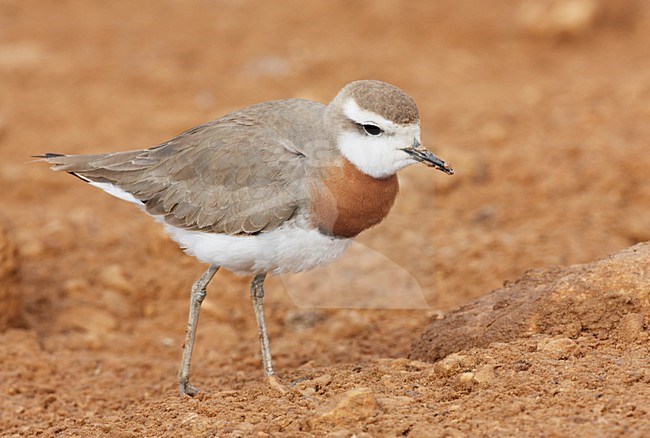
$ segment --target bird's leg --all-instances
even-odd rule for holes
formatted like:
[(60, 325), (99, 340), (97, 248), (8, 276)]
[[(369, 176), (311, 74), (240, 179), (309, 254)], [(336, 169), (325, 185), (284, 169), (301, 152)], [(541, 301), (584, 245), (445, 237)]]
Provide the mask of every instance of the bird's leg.
[(273, 371), (272, 362), (263, 308), (263, 301), (264, 293), (263, 284), (267, 273), (256, 275), (251, 283), (250, 290), (252, 300), (258, 328), (258, 335), (261, 347), (263, 367), (265, 375), (270, 384), (281, 392), (286, 392), (286, 388), (278, 380)]
[(205, 272), (193, 285), (191, 291), (190, 310), (188, 323), (179, 374), (179, 389), (181, 394), (193, 396), (198, 393), (198, 389), (189, 384), (189, 373), (191, 357), (194, 345), (198, 323), (200, 307), (206, 295), (206, 287), (218, 270), (219, 266), (210, 266)]

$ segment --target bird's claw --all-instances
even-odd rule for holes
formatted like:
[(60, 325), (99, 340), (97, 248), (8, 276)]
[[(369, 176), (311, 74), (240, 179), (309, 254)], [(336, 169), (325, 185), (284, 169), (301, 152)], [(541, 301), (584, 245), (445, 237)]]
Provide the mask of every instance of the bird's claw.
[(186, 395), (192, 397), (199, 393), (199, 389), (198, 388), (194, 386), (189, 384), (189, 382), (181, 382), (179, 385), (179, 390), (181, 394), (182, 395)]

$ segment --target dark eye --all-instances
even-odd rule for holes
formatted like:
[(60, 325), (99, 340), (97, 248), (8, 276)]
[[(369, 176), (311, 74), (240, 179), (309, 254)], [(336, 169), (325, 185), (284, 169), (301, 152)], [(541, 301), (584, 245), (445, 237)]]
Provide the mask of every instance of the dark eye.
[(375, 125), (371, 124), (363, 124), (362, 127), (365, 132), (369, 135), (373, 136), (377, 136), (381, 135), (384, 131), (379, 127)]

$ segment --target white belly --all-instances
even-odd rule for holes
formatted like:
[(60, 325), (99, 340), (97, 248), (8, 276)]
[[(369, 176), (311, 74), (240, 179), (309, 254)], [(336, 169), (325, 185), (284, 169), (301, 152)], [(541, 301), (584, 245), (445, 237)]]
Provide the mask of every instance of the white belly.
[(203, 262), (222, 267), (241, 275), (264, 273), (280, 274), (290, 272), (300, 272), (323, 266), (339, 258), (351, 243), (353, 239), (339, 239), (326, 236), (315, 230), (307, 230), (293, 226), (289, 226), (252, 236), (234, 236), (186, 230), (165, 224), (165, 231), (189, 254), (194, 256)]
[[(305, 271), (326, 265), (340, 257), (351, 243), (353, 239), (343, 239), (328, 237), (315, 230), (308, 230), (295, 225), (288, 225), (272, 231), (250, 236), (235, 236), (187, 230), (169, 225), (159, 216), (152, 216), (159, 222), (163, 224), (167, 233), (189, 254), (196, 257), (202, 262), (222, 267), (241, 275), (268, 273), (276, 274)], [(110, 183), (101, 183), (89, 181), (89, 184), (99, 188), (116, 197), (135, 204), (144, 210), (144, 204), (129, 193)]]

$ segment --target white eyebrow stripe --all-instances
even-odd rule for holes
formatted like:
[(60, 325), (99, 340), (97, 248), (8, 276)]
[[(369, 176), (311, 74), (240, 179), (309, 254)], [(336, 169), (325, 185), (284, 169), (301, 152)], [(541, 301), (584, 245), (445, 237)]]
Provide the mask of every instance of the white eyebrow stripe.
[(363, 124), (371, 122), (379, 124), (383, 128), (392, 130), (396, 129), (398, 125), (371, 111), (365, 110), (358, 106), (354, 99), (350, 98), (344, 104), (343, 111), (346, 116), (355, 122)]

